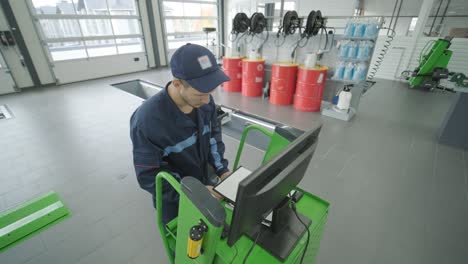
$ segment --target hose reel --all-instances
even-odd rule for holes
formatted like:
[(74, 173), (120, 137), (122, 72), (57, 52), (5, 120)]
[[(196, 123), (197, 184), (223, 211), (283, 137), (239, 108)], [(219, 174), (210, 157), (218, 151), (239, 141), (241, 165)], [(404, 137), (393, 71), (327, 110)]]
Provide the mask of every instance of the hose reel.
[(311, 11), (308, 16), (307, 19), (305, 28), (303, 33), (303, 37), (305, 37), (309, 38), (318, 34), (320, 30), (321, 29), (325, 27), (325, 20), (322, 15), (320, 10), (316, 10), (318, 11)]
[(237, 34), (246, 32), (249, 29), (250, 25), (250, 20), (246, 14), (244, 13), (237, 13), (234, 18), (233, 21), (233, 25), (232, 29), (231, 34)]
[(250, 34), (260, 34), (263, 32), (267, 25), (267, 21), (265, 17), (262, 13), (258, 12), (254, 12), (256, 13), (253, 13), (250, 19), (250, 28), (249, 30)]
[(284, 16), (283, 18), (282, 27), (278, 30), (278, 35), (282, 33), (284, 35), (293, 35), (296, 31), (296, 30), (301, 28), (302, 21), (299, 17), (296, 11), (287, 11)]

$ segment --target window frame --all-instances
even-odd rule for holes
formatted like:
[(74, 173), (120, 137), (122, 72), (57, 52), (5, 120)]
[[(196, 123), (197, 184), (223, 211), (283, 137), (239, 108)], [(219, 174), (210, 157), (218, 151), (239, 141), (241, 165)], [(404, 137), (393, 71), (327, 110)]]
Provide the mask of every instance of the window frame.
[[(219, 0), (206, 1), (192, 0), (158, 0), (159, 5), (160, 9), (161, 19), (161, 23), (163, 26), (164, 43), (164, 47), (167, 58), (169, 58), (170, 54), (177, 49), (169, 49), (169, 43), (181, 41), (182, 39), (169, 40), (167, 36), (175, 36), (181, 34), (185, 35), (189, 35), (200, 36), (200, 40), (206, 42), (206, 35), (203, 31), (181, 32), (174, 32), (168, 33), (167, 29), (166, 20), (213, 20), (218, 21), (216, 24), (217, 29), (216, 34), (216, 50), (219, 50), (220, 44), (221, 42), (224, 23), (220, 21), (223, 16), (222, 11), (224, 10), (220, 10), (220, 6), (221, 4)], [(216, 10), (216, 16), (166, 16), (164, 8), (164, 2), (183, 3), (212, 4)]]
[[(78, 14), (76, 11), (76, 0), (71, 1), (76, 14), (37, 14), (33, 1), (34, 0), (26, 0), (30, 14), (33, 20), (37, 32), (40, 36), (43, 47), (51, 63), (81, 60), (89, 60), (99, 58), (135, 54), (146, 54), (146, 49), (143, 32), (142, 21), (138, 4), (138, 0), (127, 0), (134, 2), (135, 11), (135, 15), (131, 15), (111, 14), (111, 10), (108, 1), (105, 0), (108, 12), (108, 14)], [(40, 22), (42, 20), (73, 20), (77, 22), (79, 28), (80, 36), (74, 37), (69, 37), (51, 38), (47, 37)], [(53, 56), (48, 44), (51, 43), (63, 43), (66, 42), (82, 42), (84, 46), (86, 54), (86, 57), (61, 60), (54, 60)], [(110, 35), (84, 36), (80, 20), (89, 20), (91, 19), (97, 19), (108, 20), (110, 24), (112, 34)], [(97, 56), (90, 56), (88, 50), (86, 43), (87, 41), (108, 40), (113, 38), (116, 54)], [(116, 35), (112, 21), (113, 19), (132, 20), (137, 20), (139, 34), (126, 34)], [(138, 38), (140, 41), (141, 51), (128, 53), (119, 53), (117, 39), (127, 39), (129, 38)]]

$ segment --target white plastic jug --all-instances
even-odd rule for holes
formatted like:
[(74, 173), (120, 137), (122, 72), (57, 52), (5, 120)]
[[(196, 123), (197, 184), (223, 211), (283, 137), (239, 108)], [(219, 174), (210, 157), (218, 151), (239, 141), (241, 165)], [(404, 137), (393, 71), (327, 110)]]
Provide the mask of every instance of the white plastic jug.
[(336, 66), (333, 78), (335, 79), (339, 79), (339, 80), (343, 79), (344, 71), (346, 67), (344, 62), (339, 62)]
[(348, 56), (349, 41), (345, 40), (346, 41), (341, 41), (340, 44), (338, 51), (338, 55), (339, 57), (344, 58)]
[(370, 55), (372, 47), (369, 41), (360, 41), (357, 54), (357, 59), (363, 59), (361, 60), (369, 59), (371, 54)]
[(355, 66), (355, 64), (351, 62), (349, 62), (346, 66), (344, 70), (343, 79), (346, 80), (352, 80)]
[(368, 65), (365, 63), (359, 63), (354, 69), (353, 77), (352, 79), (356, 81), (361, 81), (365, 79), (367, 71)]
[(317, 53), (313, 52), (314, 53), (310, 53), (306, 54), (306, 57), (304, 62), (304, 66), (307, 68), (314, 68), (316, 66), (317, 58)]
[(258, 57), (260, 57), (258, 52), (255, 50), (250, 50), (248, 58), (250, 60), (256, 60), (260, 58)]
[(351, 19), (349, 20), (348, 20), (345, 28), (344, 35), (346, 37), (353, 37), (355, 28), (355, 20)]
[(366, 29), (366, 24), (362, 22), (359, 22), (355, 24), (355, 26), (353, 34), (354, 37), (363, 37)]
[(350, 90), (349, 86), (345, 86), (343, 90), (339, 93), (339, 97), (338, 102), (336, 107), (341, 110), (345, 111), (349, 110), (352, 97), (352, 94)]
[(378, 32), (378, 24), (377, 20), (373, 19), (370, 19), (367, 23), (364, 34), (364, 37), (369, 38), (374, 38), (377, 36)]
[(347, 47), (348, 52), (347, 57), (349, 58), (353, 58), (353, 59), (357, 57), (358, 46), (356, 42), (355, 41), (351, 41), (348, 45), (348, 49)]

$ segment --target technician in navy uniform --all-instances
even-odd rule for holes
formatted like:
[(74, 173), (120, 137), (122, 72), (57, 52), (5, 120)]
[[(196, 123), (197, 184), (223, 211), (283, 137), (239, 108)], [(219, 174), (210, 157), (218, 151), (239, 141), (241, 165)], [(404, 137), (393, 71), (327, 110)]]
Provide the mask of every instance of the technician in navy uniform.
[[(213, 194), (212, 185), (220, 178), (229, 176), (228, 162), (224, 157), (225, 146), (222, 140), (221, 132), (217, 119), (217, 114), (215, 104), (210, 94), (222, 83), (230, 80), (218, 66), (214, 56), (207, 48), (194, 44), (186, 44), (175, 51), (170, 62), (173, 80), (166, 85), (165, 89), (147, 100), (133, 113), (130, 122), (130, 132), (133, 145), (133, 158), (137, 179), (141, 187), (152, 194), (154, 207), (156, 207), (155, 182), (155, 177), (159, 171), (170, 172), (179, 182), (183, 177), (191, 176), (196, 178), (206, 185)], [(165, 181), (163, 181), (162, 193), (162, 220), (164, 225), (177, 216), (179, 199), (177, 192)], [(215, 172), (218, 177), (210, 175), (210, 171)]]

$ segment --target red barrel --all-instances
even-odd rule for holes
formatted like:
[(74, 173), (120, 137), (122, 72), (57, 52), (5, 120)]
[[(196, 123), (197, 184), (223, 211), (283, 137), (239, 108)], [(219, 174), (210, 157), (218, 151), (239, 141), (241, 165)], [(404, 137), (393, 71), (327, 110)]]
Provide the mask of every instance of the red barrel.
[(299, 67), (297, 80), (296, 89), (294, 97), (294, 106), (297, 110), (301, 111), (312, 112), (319, 112), (320, 110), (322, 100), (323, 92), (324, 91), (328, 68), (324, 66), (312, 68), (306, 68), (302, 66)]
[(297, 64), (287, 63), (275, 63), (272, 67), (272, 72), (270, 92), (270, 103), (278, 105), (288, 105), (292, 104), (293, 100), (294, 90), (295, 92), (297, 70), (298, 68)]
[(234, 58), (223, 57), (223, 61), (222, 63), (224, 72), (231, 80), (222, 84), (224, 90), (228, 91), (229, 92), (240, 92), (242, 88), (242, 58), (240, 57), (232, 57)]
[(244, 59), (242, 62), (242, 95), (245, 96), (252, 97), (261, 96), (263, 92), (263, 88), (264, 68), (265, 61), (263, 59), (257, 60), (253, 60)]

